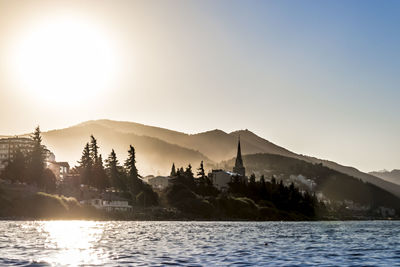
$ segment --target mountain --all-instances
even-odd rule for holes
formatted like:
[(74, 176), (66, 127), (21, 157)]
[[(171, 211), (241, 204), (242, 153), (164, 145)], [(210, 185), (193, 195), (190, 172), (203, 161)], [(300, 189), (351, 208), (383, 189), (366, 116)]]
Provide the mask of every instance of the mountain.
[[(263, 154), (261, 153), (257, 154), (246, 155), (242, 158), (246, 164), (246, 169), (247, 173), (255, 173), (258, 177), (264, 175), (268, 179), (274, 175), (279, 180), (283, 180), (287, 182), (295, 182), (297, 187), (311, 189), (321, 193), (330, 200), (342, 201), (349, 200), (364, 205), (369, 205), (372, 203), (377, 206), (382, 206), (391, 207), (396, 209), (400, 208), (400, 198), (375, 185), (361, 181), (361, 180), (340, 172), (336, 171), (321, 164), (315, 164), (311, 163), (291, 157), (287, 157), (275, 154)], [(232, 168), (235, 163), (235, 157), (222, 163), (228, 169)]]
[(331, 161), (318, 159), (313, 157), (305, 156), (301, 156), (301, 158), (309, 162), (317, 164), (321, 164), (327, 167), (337, 171), (362, 180), (363, 181), (368, 182), (382, 188), (387, 191), (392, 193), (397, 196), (400, 196), (400, 185), (385, 180), (377, 177), (370, 174), (364, 173), (353, 167), (345, 166), (339, 164)]
[(387, 181), (393, 183), (400, 185), (400, 171), (399, 169), (395, 169), (391, 171), (390, 172), (385, 170), (381, 171), (374, 172), (370, 172), (369, 174)]
[(94, 124), (81, 124), (81, 125), (59, 130), (55, 130), (42, 133), (43, 138), (43, 142), (49, 149), (55, 153), (57, 161), (68, 161), (72, 166), (76, 165), (81, 156), (82, 151), (85, 144), (90, 141), (90, 135), (93, 134), (98, 141), (99, 150), (105, 160), (108, 156), (113, 148), (114, 149), (122, 165), (127, 156), (127, 152), (130, 144), (135, 145), (136, 153), (137, 165), (142, 175), (150, 173), (155, 174), (161, 173), (168, 174), (174, 161), (177, 166), (186, 166), (189, 162), (197, 166), (202, 159), (207, 163), (211, 162), (206, 156), (197, 151), (163, 141), (157, 138), (125, 132), (119, 132), (114, 129), (100, 125)]
[(172, 144), (175, 144), (195, 150), (199, 151), (203, 154), (208, 156), (212, 161), (219, 162), (230, 158), (236, 155), (237, 141), (240, 134), (243, 149), (242, 147), (242, 152), (245, 154), (251, 154), (263, 152), (294, 156), (295, 154), (285, 149), (275, 145), (261, 138), (247, 130), (234, 132), (229, 134), (221, 130), (217, 129), (196, 134), (187, 134), (162, 128), (144, 125), (142, 124), (130, 122), (123, 122), (108, 120), (97, 120), (95, 121), (90, 121), (79, 124), (84, 126), (99, 125), (110, 128), (122, 133), (133, 133), (140, 135), (152, 137), (160, 139)]
[(237, 141), (240, 135), (243, 154), (269, 153), (298, 159), (315, 164), (320, 164), (337, 171), (373, 184), (382, 188), (400, 197), (400, 185), (389, 182), (370, 174), (364, 173), (352, 167), (343, 166), (334, 162), (303, 155), (297, 154), (270, 142), (260, 137), (248, 130), (243, 130), (227, 133), (218, 129), (196, 134), (188, 134), (167, 129), (137, 123), (106, 120), (96, 120), (85, 122), (72, 127), (43, 133), (44, 142), (56, 155), (59, 160), (67, 160), (74, 165), (80, 157), (84, 145), (89, 139), (90, 134), (94, 134), (99, 140), (103, 157), (108, 154), (111, 148), (115, 149), (121, 160), (125, 158), (129, 144), (134, 145), (137, 150), (138, 166), (142, 174), (168, 174), (173, 161), (178, 166), (184, 166), (190, 163), (196, 168), (199, 162), (203, 159), (208, 165), (230, 159), (236, 155)]

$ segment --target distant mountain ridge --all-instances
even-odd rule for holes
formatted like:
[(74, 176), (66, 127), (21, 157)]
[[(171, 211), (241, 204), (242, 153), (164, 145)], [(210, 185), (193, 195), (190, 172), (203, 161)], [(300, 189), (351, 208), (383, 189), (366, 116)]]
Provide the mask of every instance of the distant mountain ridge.
[[(247, 163), (246, 168), (249, 173), (255, 173), (259, 177), (263, 175), (268, 178), (274, 176), (287, 182), (297, 182), (290, 177), (295, 177), (301, 174), (303, 177), (310, 178), (314, 182), (313, 189), (321, 193), (330, 200), (340, 201), (349, 200), (366, 205), (373, 204), (379, 206), (393, 207), (397, 209), (400, 208), (400, 199), (394, 195), (378, 186), (369, 183), (365, 183), (354, 177), (334, 170), (320, 164), (315, 164), (291, 157), (289, 157), (273, 154), (257, 153), (259, 154), (244, 155), (243, 160)], [(232, 168), (235, 163), (235, 158), (222, 162), (227, 169)], [(304, 183), (305, 180), (297, 184), (308, 188), (312, 187), (310, 183)]]
[(389, 182), (394, 183), (400, 185), (400, 169), (395, 169), (391, 171), (383, 170), (385, 171), (381, 171), (371, 172), (369, 174), (380, 178)]
[(42, 133), (44, 143), (50, 150), (54, 152), (58, 160), (68, 161), (72, 166), (77, 164), (84, 146), (90, 139), (92, 133), (98, 141), (99, 150), (105, 160), (108, 156), (113, 148), (116, 151), (120, 164), (123, 164), (127, 156), (127, 151), (130, 144), (135, 145), (138, 167), (142, 174), (152, 173), (158, 175), (160, 171), (164, 173), (170, 169), (173, 161), (179, 166), (188, 164), (188, 162), (198, 163), (203, 159), (206, 163), (210, 162), (209, 158), (197, 151), (166, 142), (160, 139), (148, 136), (125, 132), (119, 132), (114, 129), (100, 125), (95, 124), (87, 125), (79, 125), (59, 130), (55, 130)]
[(139, 170), (144, 174), (168, 174), (173, 161), (178, 166), (185, 166), (190, 162), (195, 169), (201, 160), (213, 164), (230, 159), (236, 155), (237, 141), (240, 135), (243, 154), (252, 154), (261, 153), (274, 154), (299, 159), (316, 164), (322, 164), (332, 169), (371, 183), (380, 187), (400, 197), (400, 185), (389, 182), (370, 174), (364, 173), (352, 167), (343, 166), (334, 162), (297, 154), (270, 142), (260, 137), (248, 130), (243, 130), (227, 133), (218, 129), (196, 134), (188, 134), (163, 128), (146, 125), (132, 122), (107, 120), (92, 120), (65, 129), (43, 132), (44, 143), (53, 151), (60, 160), (66, 160), (73, 164), (79, 159), (84, 145), (89, 139), (90, 134), (94, 134), (99, 140), (100, 149), (104, 159), (114, 147), (121, 162), (125, 159), (129, 143), (136, 147)]

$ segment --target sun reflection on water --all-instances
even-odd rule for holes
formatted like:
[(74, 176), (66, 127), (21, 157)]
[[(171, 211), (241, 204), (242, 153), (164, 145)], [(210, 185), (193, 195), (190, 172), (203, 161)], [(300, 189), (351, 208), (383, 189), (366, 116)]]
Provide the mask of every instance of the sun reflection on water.
[(103, 263), (105, 255), (104, 251), (98, 247), (98, 243), (101, 239), (103, 234), (104, 226), (102, 223), (90, 221), (49, 221), (41, 223), (41, 229), (38, 229), (42, 234), (46, 236), (46, 249), (51, 252), (47, 258), (42, 260), (51, 264), (60, 265), (67, 265), (74, 266), (84, 264), (98, 265)]

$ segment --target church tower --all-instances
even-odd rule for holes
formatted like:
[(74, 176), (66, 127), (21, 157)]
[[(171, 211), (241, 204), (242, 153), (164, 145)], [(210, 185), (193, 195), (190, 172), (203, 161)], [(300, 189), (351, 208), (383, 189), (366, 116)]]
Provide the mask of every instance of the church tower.
[(239, 136), (238, 144), (237, 155), (235, 165), (233, 169), (233, 172), (238, 174), (242, 176), (244, 179), (245, 175), (245, 167), (243, 166), (243, 162), (241, 152), (240, 138)]

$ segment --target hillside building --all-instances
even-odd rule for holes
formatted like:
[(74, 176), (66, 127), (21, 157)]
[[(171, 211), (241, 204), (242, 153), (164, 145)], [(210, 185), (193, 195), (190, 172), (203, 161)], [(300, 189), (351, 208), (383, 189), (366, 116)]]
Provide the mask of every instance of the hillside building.
[[(24, 137), (13, 137), (9, 138), (4, 138), (0, 139), (0, 174), (4, 170), (8, 163), (13, 160), (18, 150), (26, 156), (31, 153), (34, 147), (34, 142), (32, 139)], [(55, 161), (55, 155), (49, 150), (44, 146), (43, 147), (45, 154), (45, 160), (47, 164), (51, 161)]]
[(165, 189), (170, 183), (170, 177), (164, 176), (157, 176), (155, 177), (151, 177), (147, 179), (147, 183), (154, 189), (161, 190)]
[(212, 182), (215, 187), (222, 191), (225, 191), (229, 189), (229, 184), (232, 180), (232, 178), (237, 177), (239, 177), (243, 182), (247, 182), (247, 178), (245, 175), (245, 168), (243, 162), (241, 151), (240, 137), (238, 141), (237, 156), (235, 161), (235, 165), (233, 168), (233, 172), (226, 171), (221, 169), (212, 170), (208, 175)]
[(235, 173), (234, 173), (220, 169), (215, 169), (217, 170), (213, 170), (208, 174), (209, 180), (210, 178), (214, 186), (218, 189), (222, 191), (227, 191), (229, 188), (229, 184), (232, 180), (233, 177), (238, 175)]
[(68, 162), (60, 162), (52, 161), (48, 163), (48, 168), (53, 172), (57, 179), (57, 181), (61, 182), (64, 181), (64, 180), (69, 173), (69, 171), (70, 167)]
[(102, 198), (95, 199), (91, 199), (80, 201), (80, 203), (86, 205), (90, 205), (96, 208), (97, 209), (104, 210), (108, 212), (123, 211), (132, 211), (132, 207), (133, 206), (129, 205), (128, 200), (121, 198), (114, 197), (111, 199), (100, 199)]

